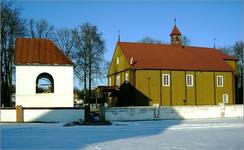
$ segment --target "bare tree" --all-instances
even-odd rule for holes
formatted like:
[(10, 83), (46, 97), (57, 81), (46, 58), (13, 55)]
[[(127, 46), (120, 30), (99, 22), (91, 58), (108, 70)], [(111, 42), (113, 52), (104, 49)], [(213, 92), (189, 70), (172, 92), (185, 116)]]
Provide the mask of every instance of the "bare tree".
[(82, 72), (83, 77), (84, 81), (84, 100), (86, 100), (86, 96), (87, 84), (88, 81), (88, 89), (89, 87), (88, 94), (88, 104), (90, 104), (91, 94), (92, 80), (93, 82), (94, 77), (97, 77), (101, 75), (101, 65), (103, 61), (103, 57), (105, 50), (105, 44), (103, 39), (102, 38), (102, 34), (98, 32), (98, 31), (97, 27), (92, 25), (88, 23), (84, 23), (84, 24), (80, 26), (73, 31), (73, 35), (74, 45), (77, 50), (76, 64), (76, 68), (80, 68)]
[(20, 17), (21, 15), (21, 11), (20, 7), (17, 7), (15, 3), (11, 1), (1, 1), (1, 103), (5, 106), (10, 106), (10, 99), (12, 91), (13, 66), (14, 53), (15, 41), (16, 37), (21, 37), (25, 35), (25, 20)]
[[(140, 40), (138, 40), (139, 43), (152, 44), (167, 44), (167, 42), (166, 42), (152, 38), (148, 36), (145, 37)], [(183, 45), (188, 46), (190, 45), (190, 40), (187, 36), (183, 35), (181, 37), (181, 41)]]
[(56, 30), (56, 31), (53, 37), (54, 42), (58, 45), (59, 48), (63, 51), (65, 55), (72, 59), (74, 58), (74, 42), (72, 36), (72, 29), (64, 28), (60, 29)]
[(190, 40), (187, 36), (183, 35), (181, 37), (181, 41), (182, 45), (187, 46), (189, 46), (191, 42), (190, 41)]
[(152, 38), (148, 36), (145, 37), (137, 41), (140, 43), (151, 44), (161, 44), (165, 43), (165, 42), (155, 39)]
[(83, 81), (84, 83), (84, 88), (83, 92), (84, 97), (84, 101), (87, 102), (86, 100), (86, 96), (87, 86), (86, 87), (87, 79), (87, 54), (86, 49), (83, 49), (82, 34), (82, 28), (80, 27), (77, 28), (73, 30), (75, 31), (72, 32), (73, 36), (74, 46), (76, 50), (76, 54), (74, 58), (75, 60), (75, 71), (81, 82)]
[(244, 43), (243, 41), (239, 41), (237, 42), (233, 45), (234, 57), (238, 58), (240, 60), (237, 63), (237, 103), (243, 103), (243, 66), (244, 68), (243, 59)]
[(54, 26), (49, 24), (45, 19), (44, 19), (37, 21), (36, 21), (32, 18), (31, 18), (28, 23), (28, 32), (29, 37), (34, 38), (52, 38), (52, 37), (54, 33)]
[(244, 68), (243, 59), (244, 43), (243, 41), (237, 41), (231, 46), (226, 46), (219, 48), (219, 50), (240, 60), (237, 63), (236, 81), (236, 88), (237, 92), (236, 93), (237, 103), (243, 103), (243, 66)]
[(228, 46), (226, 46), (218, 48), (220, 51), (228, 55), (234, 56), (233, 50), (232, 47)]

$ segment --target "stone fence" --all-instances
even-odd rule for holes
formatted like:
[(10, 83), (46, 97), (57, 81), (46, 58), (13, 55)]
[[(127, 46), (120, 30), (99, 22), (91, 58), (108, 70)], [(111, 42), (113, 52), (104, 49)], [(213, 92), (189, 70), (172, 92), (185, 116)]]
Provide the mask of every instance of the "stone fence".
[[(127, 121), (146, 120), (169, 119), (194, 119), (209, 118), (232, 117), (243, 117), (243, 111), (244, 105), (229, 105), (189, 106), (161, 106), (155, 105), (157, 106), (133, 107), (108, 107), (102, 110), (101, 108), (100, 117), (104, 118), (109, 121)], [(32, 107), (34, 108), (27, 108), (18, 107), (14, 108), (0, 108), (0, 122), (68, 122), (72, 121), (85, 120), (85, 115), (87, 116), (89, 115), (85, 110), (85, 108), (38, 108)]]
[(191, 119), (210, 118), (231, 117), (243, 117), (243, 105), (207, 105), (205, 106), (162, 106), (134, 107), (109, 107), (105, 109), (105, 116), (106, 120), (115, 121), (124, 121), (141, 120), (145, 120), (166, 119)]
[(83, 108), (62, 108), (64, 107), (56, 108), (34, 108), (36, 107), (30, 108), (21, 108), (17, 107), (15, 108), (1, 108), (0, 111), (0, 122), (62, 122), (73, 121), (77, 121), (80, 119), (84, 120), (84, 113), (85, 109)]

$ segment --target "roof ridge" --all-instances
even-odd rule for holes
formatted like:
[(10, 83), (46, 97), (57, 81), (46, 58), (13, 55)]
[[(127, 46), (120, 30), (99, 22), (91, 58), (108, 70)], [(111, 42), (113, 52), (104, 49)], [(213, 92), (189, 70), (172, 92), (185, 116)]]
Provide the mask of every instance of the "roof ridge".
[(134, 42), (117, 42), (118, 44), (122, 43), (121, 44), (125, 43), (126, 44), (135, 44), (148, 45), (165, 45), (165, 46), (169, 45), (169, 46), (172, 44), (164, 43), (148, 43)]

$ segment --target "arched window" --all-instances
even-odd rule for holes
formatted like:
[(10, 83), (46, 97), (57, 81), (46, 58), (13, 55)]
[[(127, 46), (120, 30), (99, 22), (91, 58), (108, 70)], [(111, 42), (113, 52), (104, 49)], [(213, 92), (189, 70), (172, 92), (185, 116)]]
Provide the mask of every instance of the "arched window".
[(53, 78), (50, 74), (46, 73), (42, 73), (39, 75), (38, 76), (36, 80), (36, 93), (54, 93), (54, 82)]

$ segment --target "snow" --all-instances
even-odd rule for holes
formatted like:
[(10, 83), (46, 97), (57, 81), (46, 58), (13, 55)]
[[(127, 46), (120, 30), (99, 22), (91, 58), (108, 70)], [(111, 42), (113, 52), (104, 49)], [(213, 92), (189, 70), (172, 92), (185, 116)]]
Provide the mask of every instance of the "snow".
[(6, 123), (0, 123), (1, 131), (1, 145), (0, 149), (73, 149), (96, 150), (129, 150), (133, 149), (142, 150), (191, 150), (195, 149), (202, 150), (244, 150), (244, 123), (243, 118), (222, 118), (218, 119), (183, 120), (168, 120), (146, 121), (122, 122), (115, 122), (110, 126), (81, 126), (63, 127), (64, 123), (25, 123), (21, 124), (13, 123), (10, 124)]

